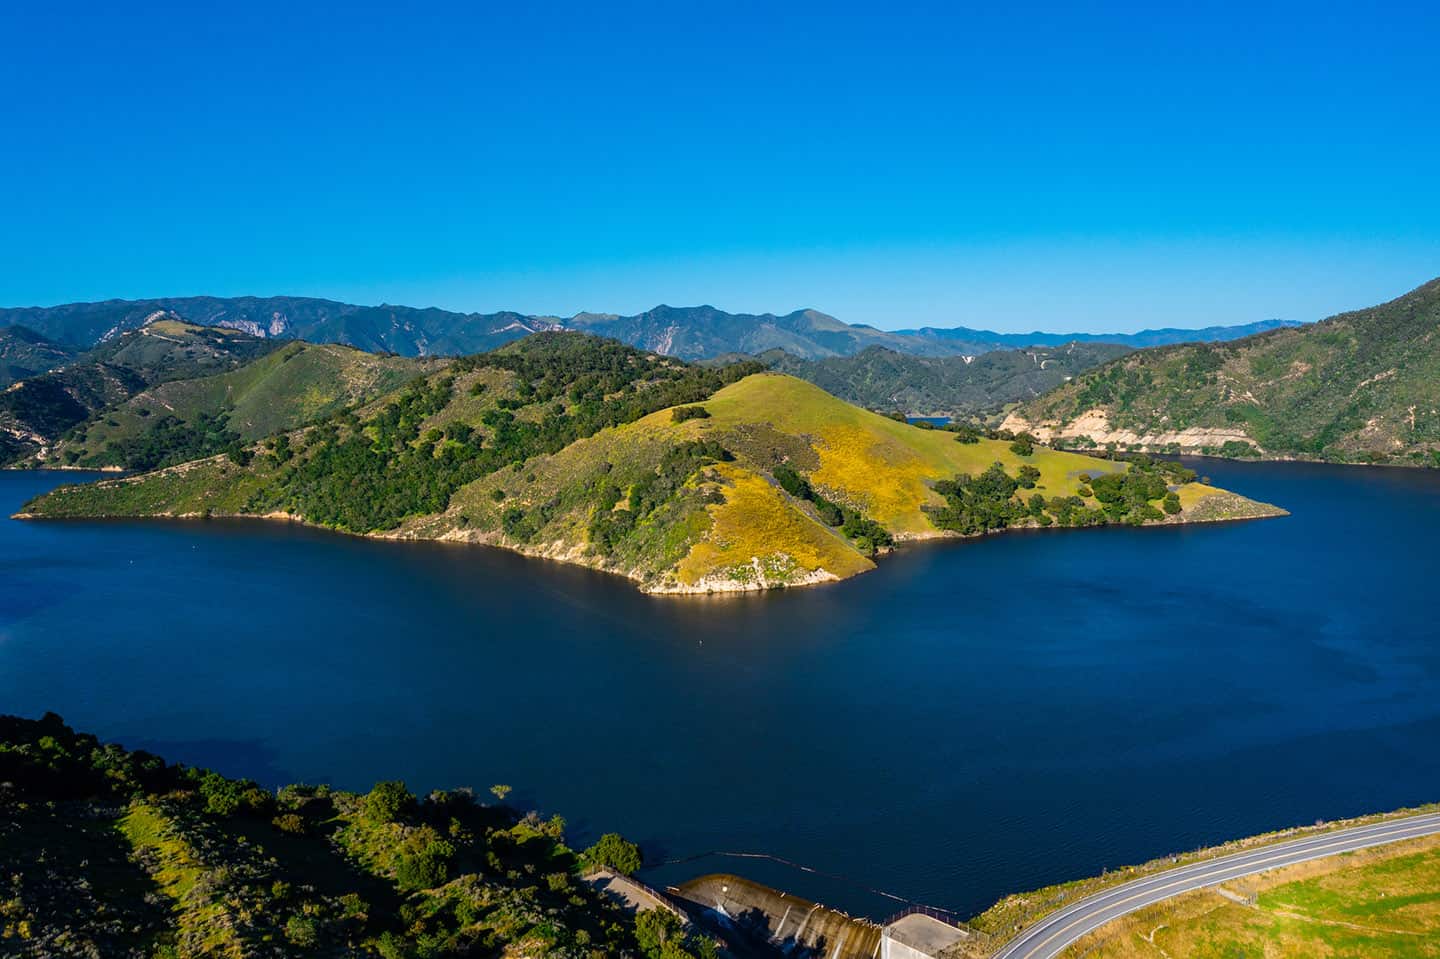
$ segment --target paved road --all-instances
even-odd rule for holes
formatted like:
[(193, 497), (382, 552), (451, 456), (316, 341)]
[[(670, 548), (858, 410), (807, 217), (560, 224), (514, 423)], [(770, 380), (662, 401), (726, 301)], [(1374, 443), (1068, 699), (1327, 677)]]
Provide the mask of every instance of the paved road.
[(1440, 812), (1343, 829), (1301, 839), (1283, 842), (1184, 866), (1119, 885), (1074, 902), (1023, 932), (996, 953), (995, 959), (1052, 959), (1080, 937), (1121, 916), (1185, 892), (1208, 887), (1251, 874), (1376, 845), (1440, 833)]

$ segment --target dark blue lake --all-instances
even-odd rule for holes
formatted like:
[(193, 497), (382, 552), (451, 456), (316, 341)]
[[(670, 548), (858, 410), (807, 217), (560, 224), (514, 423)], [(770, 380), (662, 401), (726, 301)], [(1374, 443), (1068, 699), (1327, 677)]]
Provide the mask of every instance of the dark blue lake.
[[(1440, 799), (1439, 472), (1201, 462), (1219, 484), (1292, 510), (1288, 519), (1192, 528), (1031, 533), (906, 549), (869, 575), (832, 587), (718, 600), (645, 598), (623, 580), (480, 548), (372, 542), (266, 522), (0, 522), (0, 710), (33, 716), (54, 709), (81, 730), (270, 784), (301, 780), (365, 789), (378, 778), (405, 778), (413, 788), (511, 783), (519, 802), (568, 816), (576, 841), (618, 828), (664, 859), (716, 850), (768, 852), (924, 902), (973, 913), (1003, 894), (1265, 829)], [(654, 883), (727, 868), (857, 912), (885, 915), (894, 903), (813, 874), (714, 858), (650, 872)], [(1, 472), (2, 511), (74, 475)]]

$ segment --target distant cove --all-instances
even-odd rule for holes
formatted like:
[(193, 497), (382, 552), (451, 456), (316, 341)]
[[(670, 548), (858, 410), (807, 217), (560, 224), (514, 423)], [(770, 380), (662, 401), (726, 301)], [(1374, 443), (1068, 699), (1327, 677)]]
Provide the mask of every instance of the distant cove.
[[(479, 547), (368, 541), (285, 524), (238, 521), (0, 522), (0, 707), (32, 717), (52, 708), (78, 728), (271, 784), (306, 779), (363, 789), (378, 778), (405, 778), (415, 789), (511, 782), (519, 802), (566, 815), (578, 839), (616, 828), (642, 841), (653, 857), (678, 859), (713, 850), (768, 852), (918, 900), (973, 913), (1003, 894), (1269, 828), (1440, 799), (1440, 628), (1434, 615), (1435, 542), (1440, 542), (1440, 472), (1193, 460), (1217, 484), (1292, 512), (1284, 520), (1162, 528), (1035, 532), (909, 548), (844, 588), (680, 601), (638, 594), (625, 579)], [(894, 906), (853, 886), (773, 867), (710, 859), (650, 871), (658, 885), (714, 868), (732, 869), (829, 904), (878, 917)], [(7, 516), (35, 494), (83, 475), (0, 471), (0, 506)]]

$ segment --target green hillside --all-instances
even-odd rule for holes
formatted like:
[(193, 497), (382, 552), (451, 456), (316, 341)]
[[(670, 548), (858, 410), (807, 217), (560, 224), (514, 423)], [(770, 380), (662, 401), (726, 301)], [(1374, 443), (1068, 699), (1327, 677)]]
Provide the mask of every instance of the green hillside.
[(51, 713), (38, 721), (0, 715), (0, 847), (5, 868), (0, 895), (0, 954), (8, 956), (80, 956), (113, 959), (189, 959), (193, 957), (368, 957), (527, 956), (536, 959), (697, 959), (715, 956), (714, 946), (662, 911), (632, 916), (585, 879), (599, 865), (636, 869), (639, 850), (613, 833), (582, 853), (565, 845), (566, 821), (487, 802), (467, 788), (413, 796), (401, 782), (383, 782), (360, 794), (319, 786), (291, 785), (275, 791), (77, 734)]
[(1134, 353), (1086, 374), (1017, 410), (1003, 425), (1076, 446), (1117, 444), (1121, 448), (1216, 454), (1440, 466), (1440, 279), (1383, 305), (1339, 315), (1308, 327), (1281, 329), (1225, 344), (1164, 347)]
[(158, 319), (137, 330), (121, 334), (89, 351), (66, 367), (16, 382), (0, 393), (0, 465), (7, 465), (31, 457), (50, 462), (54, 445), (62, 436), (107, 408), (123, 402), (147, 387), (175, 380), (207, 376), (235, 368), (275, 349), (277, 345), (236, 331), (195, 326), (167, 319)]
[(1130, 352), (1128, 347), (1104, 343), (1071, 343), (1055, 346), (997, 350), (969, 356), (923, 357), (874, 346), (854, 355), (806, 361), (782, 352), (768, 353), (759, 357), (774, 369), (802, 378), (851, 403), (880, 411), (898, 411), (913, 415), (941, 415), (960, 418), (995, 415), (1010, 404), (1033, 399), (1086, 370)]
[(1118, 462), (913, 426), (851, 406), (802, 381), (745, 364), (712, 370), (578, 334), (540, 334), (489, 354), (466, 358), (377, 402), (302, 430), (278, 434), (253, 447), (131, 478), (59, 489), (27, 505), (26, 516), (281, 515), (360, 534), (486, 543), (619, 572), (657, 592), (700, 592), (804, 584), (844, 578), (872, 567), (873, 557), (896, 540), (986, 532), (1011, 526), (1167, 522), (1273, 515), (1276, 510), (1194, 482), (1194, 473), (1164, 464)]
[(371, 354), (339, 345), (317, 345), (294, 341), (236, 370), (213, 376), (167, 382), (140, 392), (64, 438), (47, 459), (81, 467), (121, 466), (130, 469), (148, 469), (217, 452), (234, 442), (250, 442), (277, 432), (318, 421), (346, 407), (392, 391), (418, 375), (444, 366), (444, 361)]

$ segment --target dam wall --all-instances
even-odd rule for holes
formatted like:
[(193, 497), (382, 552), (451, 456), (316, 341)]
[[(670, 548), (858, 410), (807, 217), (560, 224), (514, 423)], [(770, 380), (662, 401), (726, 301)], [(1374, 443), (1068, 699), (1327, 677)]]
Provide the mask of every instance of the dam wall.
[(713, 874), (692, 879), (668, 891), (694, 912), (697, 921), (712, 928), (728, 939), (738, 935), (756, 944), (767, 946), (795, 959), (875, 959), (880, 953), (882, 929), (879, 925), (730, 874)]

